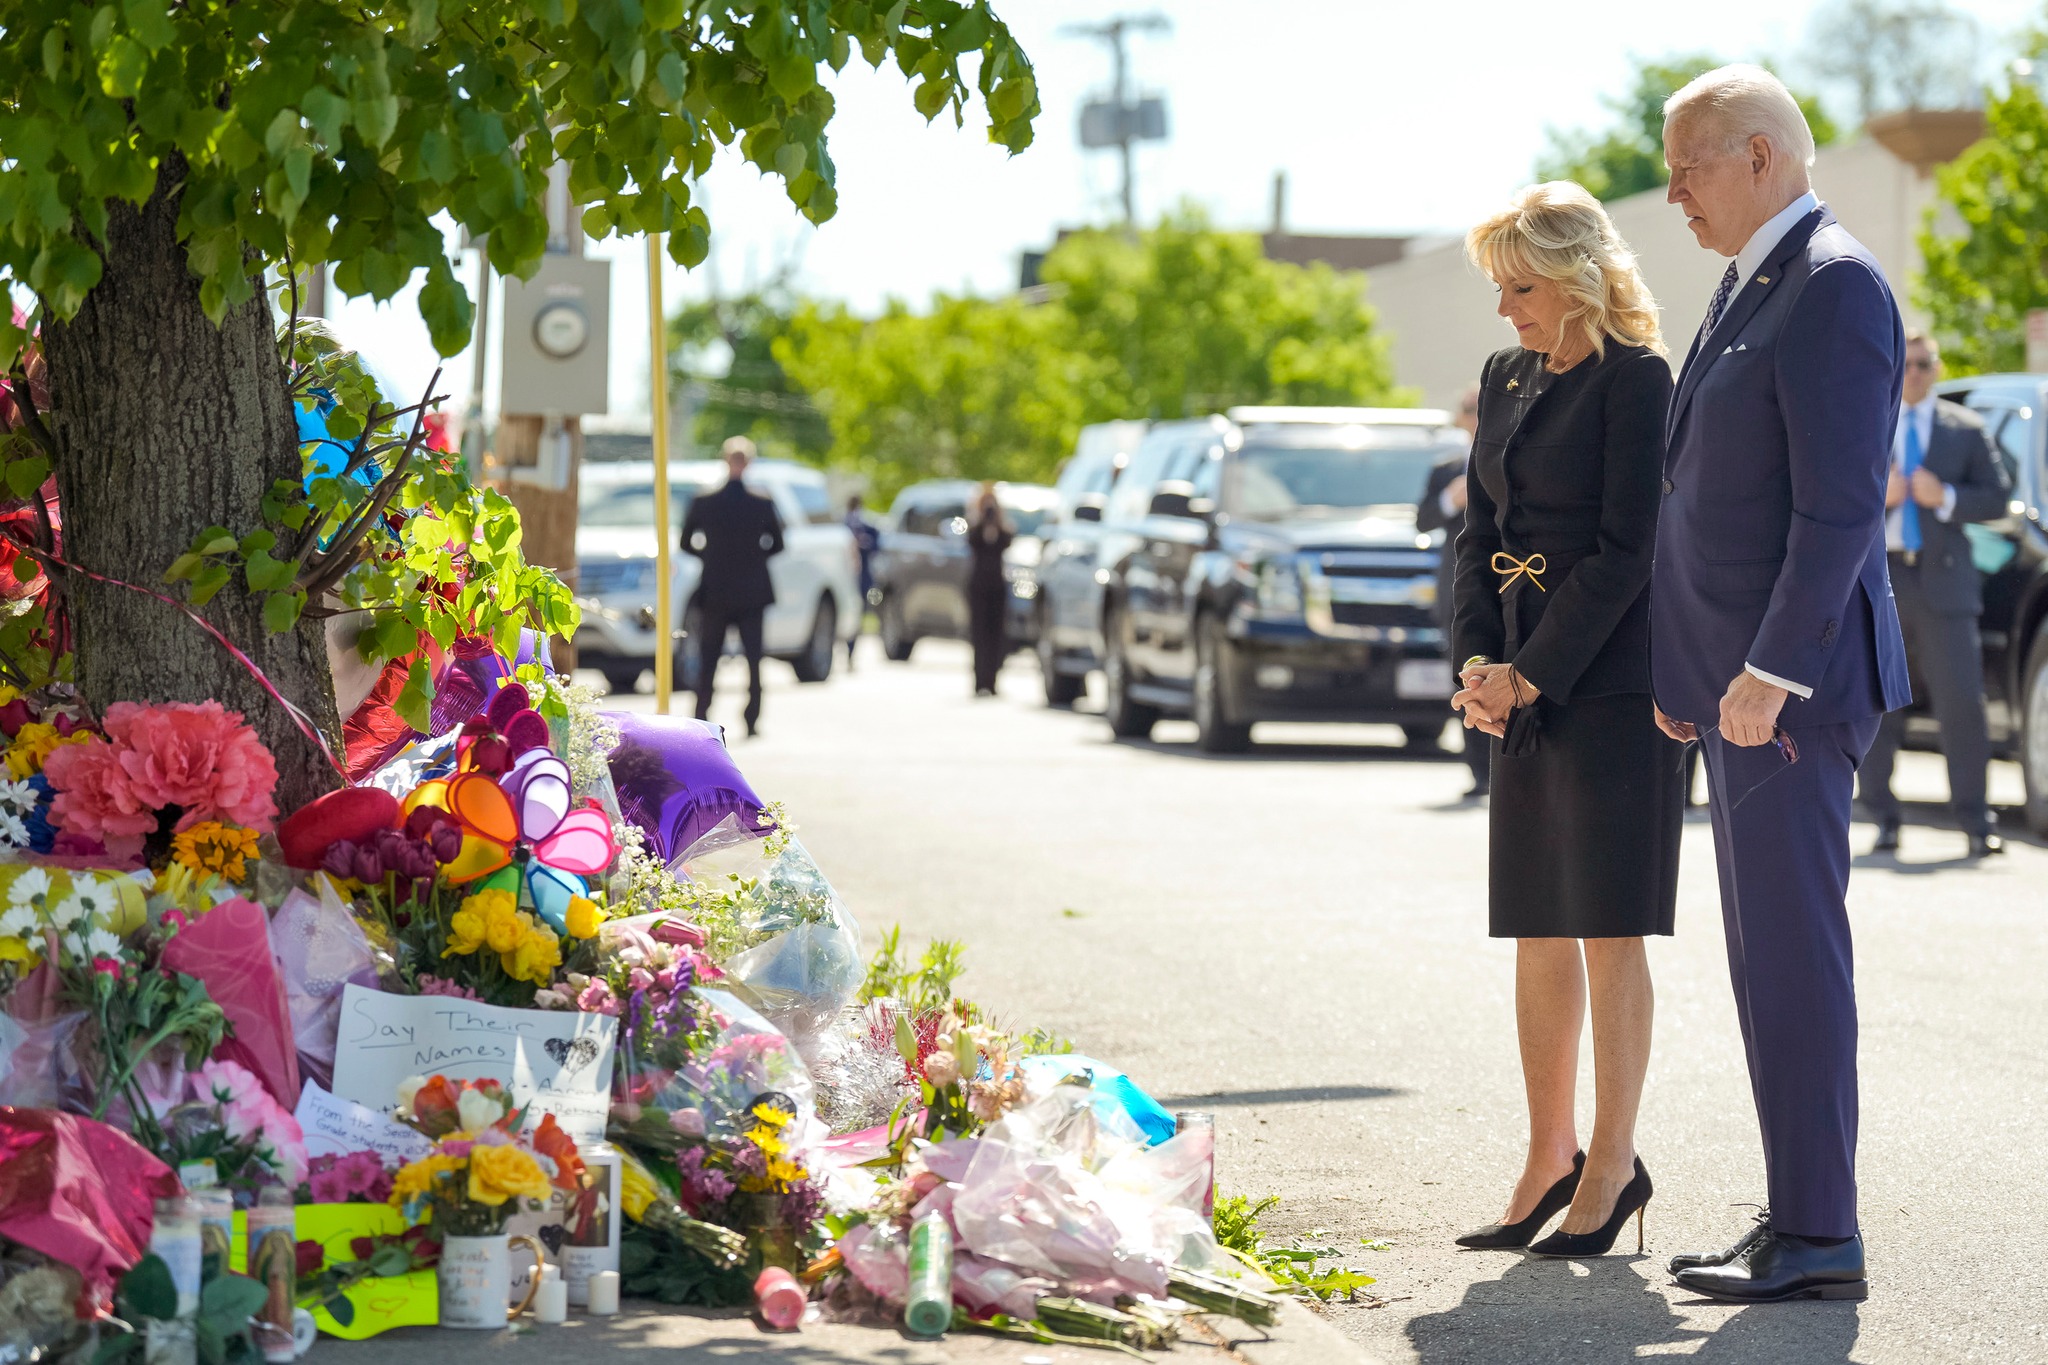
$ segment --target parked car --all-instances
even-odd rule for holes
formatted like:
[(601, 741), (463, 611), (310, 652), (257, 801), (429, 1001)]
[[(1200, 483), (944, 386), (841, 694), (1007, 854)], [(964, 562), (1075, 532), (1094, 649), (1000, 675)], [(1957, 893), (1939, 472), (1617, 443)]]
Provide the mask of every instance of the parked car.
[(1435, 745), (1446, 723), (1454, 679), (1435, 612), (1438, 549), (1416, 530), (1413, 510), (1432, 466), (1460, 444), (1449, 414), (1436, 409), (1238, 408), (1225, 417), (1161, 424), (1146, 436), (1110, 495), (1103, 517), (1102, 655), (1108, 723), (1118, 737), (1144, 737), (1162, 714), (1193, 716), (1204, 751), (1227, 752), (1248, 748), (1254, 722), (1283, 720), (1396, 723), (1412, 745)]
[[(886, 658), (907, 661), (917, 641), (926, 637), (968, 639), (967, 585), (971, 562), (966, 538), (968, 510), (979, 484), (965, 480), (941, 480), (909, 485), (894, 501), (873, 564), (880, 634)], [(1016, 539), (1004, 560), (1010, 587), (1007, 636), (1012, 647), (1028, 643), (1034, 619), (1036, 583), (1031, 571), (1037, 560), (1039, 531), (1057, 504), (1054, 489), (1037, 485), (998, 483), (997, 498), (1016, 530)]]
[[(642, 670), (651, 667), (658, 638), (665, 634), (674, 652), (677, 686), (693, 685), (696, 651), (684, 647), (701, 569), (698, 559), (671, 546), (673, 622), (667, 632), (656, 631), (653, 469), (648, 461), (585, 465), (580, 474), (577, 595), (584, 614), (575, 639), (581, 665), (601, 670), (614, 691), (631, 692)], [(781, 461), (758, 461), (747, 471), (748, 486), (773, 498), (785, 529), (785, 551), (769, 560), (776, 601), (764, 614), (765, 653), (790, 663), (801, 681), (821, 681), (831, 673), (839, 642), (851, 637), (859, 622), (858, 561), (851, 532), (831, 515), (822, 473)], [(720, 487), (728, 476), (720, 461), (690, 461), (671, 464), (671, 537), (678, 534), (693, 498)]]
[[(2024, 779), (2026, 822), (2034, 834), (2048, 836), (2048, 524), (2048, 404), (2048, 375), (1999, 374), (1946, 381), (1937, 388), (1942, 396), (1970, 407), (1982, 416), (2011, 477), (2013, 492), (2008, 514), (1999, 520), (1967, 527), (1977, 565), (1984, 574), (1984, 610), (1981, 622), (1988, 707), (1994, 750), (2018, 759)], [(1938, 728), (1921, 700), (1909, 716), (1908, 741), (1938, 741)], [(1916, 699), (1928, 694), (1915, 679)]]
[(1035, 580), (1031, 634), (1049, 706), (1067, 706), (1082, 697), (1088, 675), (1099, 667), (1100, 608), (1103, 597), (1098, 552), (1102, 534), (1102, 515), (1115, 482), (1150, 428), (1144, 421), (1120, 421), (1090, 425), (1080, 433), (1076, 449), (1056, 480), (1057, 511), (1043, 527)]

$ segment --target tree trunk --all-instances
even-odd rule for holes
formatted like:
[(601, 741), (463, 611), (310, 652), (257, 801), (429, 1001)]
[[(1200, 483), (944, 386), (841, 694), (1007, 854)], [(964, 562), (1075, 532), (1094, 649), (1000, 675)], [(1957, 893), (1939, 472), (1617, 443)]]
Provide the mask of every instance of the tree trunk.
[[(67, 560), (108, 577), (163, 592), (162, 574), (202, 529), (219, 524), (242, 536), (262, 525), (261, 498), (275, 481), (302, 478), (295, 418), (264, 292), (231, 310), (218, 328), (207, 318), (175, 228), (185, 165), (173, 154), (160, 169), (156, 190), (140, 209), (114, 204), (102, 250), (104, 273), (73, 320), (44, 328)], [(74, 626), (76, 679), (83, 700), (98, 713), (114, 701), (217, 701), (243, 714), (275, 755), (280, 775), (277, 803), (287, 812), (340, 781), (325, 759), (245, 666), (180, 611), (141, 593), (65, 573), (64, 592)], [(339, 730), (322, 624), (311, 620), (280, 636), (265, 631), (260, 606), (239, 573), (202, 611), (332, 740)]]

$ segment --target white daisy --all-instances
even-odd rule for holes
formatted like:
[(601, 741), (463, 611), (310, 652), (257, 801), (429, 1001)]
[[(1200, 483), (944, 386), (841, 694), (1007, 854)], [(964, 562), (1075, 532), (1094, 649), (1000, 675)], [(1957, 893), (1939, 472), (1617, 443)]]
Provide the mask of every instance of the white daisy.
[(122, 953), (123, 943), (120, 936), (107, 929), (94, 927), (86, 937), (85, 945), (93, 959), (103, 957), (119, 959)]
[(60, 930), (69, 930), (75, 925), (87, 918), (87, 911), (79, 896), (75, 893), (46, 907), (52, 924)]
[(94, 879), (89, 874), (79, 874), (74, 877), (72, 900), (78, 905), (82, 913), (96, 923), (107, 923), (118, 905), (118, 899), (112, 889)]
[(0, 779), (0, 808), (11, 812), (18, 816), (26, 816), (37, 804), (38, 795), (34, 787), (27, 781)]
[(33, 906), (15, 906), (0, 914), (0, 937), (15, 937), (26, 938), (40, 928), (40, 918)]
[(26, 846), (29, 842), (29, 835), (21, 816), (13, 811), (0, 807), (0, 842), (15, 847)]
[(46, 895), (51, 887), (50, 877), (44, 869), (32, 866), (21, 872), (9, 887), (9, 902), (15, 906), (27, 905), (37, 898)]
[(63, 935), (62, 945), (68, 958), (77, 963), (85, 963), (88, 959), (86, 944), (81, 936), (75, 933)]

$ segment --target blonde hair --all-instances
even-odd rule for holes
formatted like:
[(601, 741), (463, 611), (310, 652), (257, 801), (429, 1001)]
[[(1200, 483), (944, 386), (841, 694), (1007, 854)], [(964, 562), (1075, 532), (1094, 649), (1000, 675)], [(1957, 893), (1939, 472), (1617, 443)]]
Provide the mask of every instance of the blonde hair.
[(1751, 136), (1763, 136), (1781, 153), (1809, 169), (1817, 156), (1813, 134), (1797, 101), (1780, 79), (1759, 65), (1739, 64), (1720, 67), (1700, 75), (1669, 97), (1663, 106), (1666, 132), (1679, 117), (1699, 115), (1719, 137), (1722, 151), (1731, 154), (1745, 150)]
[(1530, 186), (1517, 193), (1507, 208), (1469, 231), (1465, 244), (1469, 260), (1498, 282), (1513, 277), (1546, 279), (1555, 282), (1573, 304), (1561, 323), (1566, 335), (1576, 326), (1596, 357), (1602, 355), (1608, 338), (1664, 354), (1655, 302), (1638, 269), (1636, 259), (1598, 200), (1576, 182), (1552, 181)]

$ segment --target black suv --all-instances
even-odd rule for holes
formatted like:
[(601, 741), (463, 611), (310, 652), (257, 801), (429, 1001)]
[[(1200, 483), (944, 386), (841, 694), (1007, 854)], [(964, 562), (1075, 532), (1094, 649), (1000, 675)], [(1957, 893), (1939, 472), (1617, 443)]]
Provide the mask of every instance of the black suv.
[(1435, 745), (1444, 727), (1453, 679), (1435, 609), (1439, 550), (1415, 526), (1414, 508), (1433, 465), (1463, 445), (1447, 413), (1432, 409), (1238, 408), (1225, 417), (1161, 424), (1146, 436), (1111, 493), (1102, 518), (1102, 646), (1107, 718), (1117, 736), (1143, 737), (1162, 714), (1192, 715), (1206, 752), (1242, 751), (1260, 719), (1399, 724), (1412, 745)]
[[(1983, 417), (2012, 479), (2013, 495), (2007, 517), (1967, 527), (1977, 565), (1984, 575), (1984, 611), (1981, 622), (1993, 746), (2018, 760), (2025, 780), (2027, 824), (2034, 834), (2048, 836), (2048, 526), (2048, 375), (2000, 374), (1947, 381), (1937, 387), (1941, 396), (1968, 406)], [(1909, 740), (1925, 734), (1934, 724), (1917, 701), (1908, 730)], [(1915, 697), (1927, 695), (1916, 680)]]

